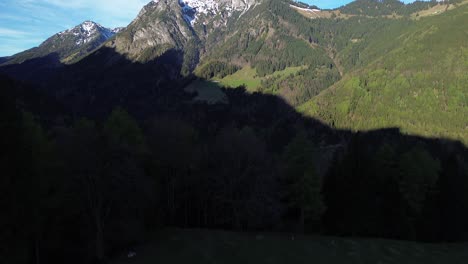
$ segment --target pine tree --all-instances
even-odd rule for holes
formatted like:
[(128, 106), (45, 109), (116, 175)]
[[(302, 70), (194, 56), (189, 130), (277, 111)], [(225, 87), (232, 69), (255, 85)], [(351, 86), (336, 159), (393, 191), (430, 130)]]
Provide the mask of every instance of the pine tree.
[(285, 164), (285, 176), (287, 184), (287, 199), (289, 202), (289, 206), (297, 210), (299, 214), (299, 221), (300, 229), (304, 231), (306, 227), (306, 221), (314, 225), (318, 224), (325, 209), (321, 193), (322, 181), (316, 172), (314, 164), (314, 145), (307, 139), (307, 135), (303, 132), (299, 132), (286, 147), (283, 157), (283, 161)]

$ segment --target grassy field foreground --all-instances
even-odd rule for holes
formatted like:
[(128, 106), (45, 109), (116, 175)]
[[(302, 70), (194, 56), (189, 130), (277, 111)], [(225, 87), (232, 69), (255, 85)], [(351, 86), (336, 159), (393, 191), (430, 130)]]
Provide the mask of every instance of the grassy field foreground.
[(294, 264), (299, 263), (344, 263), (348, 264), (357, 263), (364, 263), (387, 264), (394, 263), (429, 264), (433, 263), (446, 264), (468, 263), (468, 244), (429, 244), (377, 239), (353, 239), (313, 236), (302, 236), (287, 234), (266, 234), (227, 232), (221, 231), (172, 229), (163, 231), (155, 236), (155, 240), (148, 244), (135, 249), (137, 255), (130, 259), (124, 256), (111, 263), (116, 264), (132, 263), (139, 264), (174, 263), (237, 263), (269, 263), (273, 264), (280, 263)]

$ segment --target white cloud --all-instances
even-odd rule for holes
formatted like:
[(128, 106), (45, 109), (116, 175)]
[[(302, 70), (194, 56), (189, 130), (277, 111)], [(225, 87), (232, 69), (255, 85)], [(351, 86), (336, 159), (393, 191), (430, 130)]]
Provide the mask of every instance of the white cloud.
[[(143, 6), (151, 0), (99, 0), (95, 2), (95, 13), (100, 17), (95, 19), (100, 19), (102, 24), (113, 27), (121, 26), (125, 26), (131, 22), (136, 16)], [(88, 0), (81, 0), (84, 1), (92, 1)]]
[(0, 13), (0, 21), (10, 20), (11, 21), (24, 22), (30, 20), (30, 18), (27, 18), (23, 16), (11, 14)]
[(93, 20), (109, 27), (126, 26), (138, 13), (141, 8), (151, 0), (17, 0), (16, 4), (20, 6), (26, 11), (30, 12), (34, 16), (39, 16), (44, 19), (53, 19), (67, 14), (75, 17), (80, 16), (82, 21), (87, 20)]
[(119, 11), (120, 12), (130, 9), (141, 8), (145, 4), (149, 2), (145, 0), (76, 0), (72, 1), (68, 0), (23, 0), (23, 1), (39, 3), (42, 2), (45, 4), (57, 6), (63, 8), (79, 8), (96, 7), (102, 11), (107, 10)]
[(19, 37), (23, 37), (29, 34), (30, 33), (18, 30), (6, 28), (0, 27), (0, 37), (7, 37), (12, 38)]
[(76, 0), (72, 1), (54, 0), (39, 0), (33, 2), (39, 3), (43, 2), (44, 4), (51, 5), (63, 8), (70, 8), (74, 9), (78, 8), (82, 8), (86, 7), (86, 4), (88, 4), (92, 1), (82, 1)]

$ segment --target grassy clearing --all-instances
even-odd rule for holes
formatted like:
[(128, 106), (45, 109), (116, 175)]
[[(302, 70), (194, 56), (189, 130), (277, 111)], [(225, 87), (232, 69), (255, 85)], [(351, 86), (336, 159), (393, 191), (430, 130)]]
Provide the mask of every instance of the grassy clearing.
[(264, 78), (264, 79), (272, 77), (281, 77), (281, 79), (283, 79), (289, 75), (292, 74), (294, 74), (306, 68), (305, 66), (299, 66), (295, 67), (288, 67), (285, 69), (281, 71), (278, 71), (272, 74), (265, 77)]
[(132, 263), (136, 264), (171, 263), (236, 263), (253, 263), (257, 264), (264, 263), (274, 264), (279, 263), (312, 263), (316, 264), (351, 263), (359, 264), (370, 263), (403, 264), (407, 263), (418, 264), (446, 263), (450, 264), (465, 263), (468, 258), (468, 252), (465, 244), (427, 244), (378, 239), (350, 239), (330, 237), (308, 236), (300, 236), (288, 234), (259, 234), (201, 230), (186, 230), (175, 229), (163, 231), (155, 235), (156, 239), (149, 244), (136, 248), (137, 256), (129, 260), (124, 256), (110, 263), (123, 264)]
[(219, 82), (223, 86), (235, 88), (244, 85), (248, 91), (252, 92), (256, 91), (261, 85), (262, 80), (265, 80), (272, 77), (276, 78), (280, 77), (279, 80), (297, 72), (305, 68), (305, 66), (292, 67), (288, 67), (282, 71), (278, 71), (270, 75), (263, 77), (258, 77), (255, 68), (251, 68), (250, 66), (247, 66), (233, 74), (225, 77), (221, 79), (213, 79)]
[(221, 84), (228, 87), (233, 87), (233, 88), (245, 85), (246, 87), (249, 91), (253, 91), (257, 89), (261, 84), (261, 78), (256, 77), (257, 74), (255, 69), (250, 67), (251, 66), (247, 66), (233, 74), (217, 80)]
[(196, 92), (197, 96), (193, 99), (196, 101), (202, 101), (210, 104), (221, 103), (227, 103), (227, 98), (225, 94), (221, 89), (223, 87), (228, 87), (235, 88), (244, 85), (249, 92), (255, 92), (261, 85), (261, 81), (270, 78), (277, 78), (277, 82), (292, 74), (304, 69), (304, 66), (296, 67), (289, 67), (282, 71), (278, 71), (270, 75), (261, 78), (256, 76), (256, 69), (247, 66), (237, 72), (222, 79), (204, 80), (196, 80), (189, 84), (184, 90), (191, 93)]
[(220, 89), (221, 87), (219, 84), (213, 81), (199, 80), (195, 80), (186, 87), (185, 91), (192, 93), (196, 91), (197, 95), (194, 99), (196, 101), (201, 101), (206, 102), (210, 104), (219, 103), (227, 103), (227, 98), (223, 91)]

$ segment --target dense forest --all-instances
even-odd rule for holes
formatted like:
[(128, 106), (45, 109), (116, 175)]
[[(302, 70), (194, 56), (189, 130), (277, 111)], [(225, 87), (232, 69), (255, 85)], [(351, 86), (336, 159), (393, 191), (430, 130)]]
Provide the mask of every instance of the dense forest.
[[(96, 120), (53, 115), (52, 103), (40, 105), (17, 91), (23, 84), (2, 78), (2, 154), (0, 162), (4, 172), (0, 202), (5, 213), (0, 223), (4, 232), (1, 238), (3, 261), (17, 263), (29, 261), (50, 263), (62, 260), (69, 254), (75, 255), (67, 262), (82, 263), (95, 259), (102, 260), (136, 243), (142, 242), (148, 232), (163, 226), (218, 228), (249, 231), (258, 230), (308, 232), (337, 235), (374, 236), (425, 241), (458, 241), (467, 239), (468, 199), (466, 192), (468, 172), (467, 149), (459, 143), (404, 136), (394, 129), (363, 133), (334, 130), (316, 121), (301, 116), (282, 100), (274, 96), (247, 93), (242, 88), (225, 90), (231, 104), (212, 105), (179, 103), (176, 110), (165, 110), (146, 120), (136, 120), (124, 108), (115, 108), (106, 118)], [(42, 117), (30, 113), (45, 108)]]

